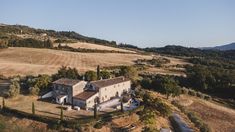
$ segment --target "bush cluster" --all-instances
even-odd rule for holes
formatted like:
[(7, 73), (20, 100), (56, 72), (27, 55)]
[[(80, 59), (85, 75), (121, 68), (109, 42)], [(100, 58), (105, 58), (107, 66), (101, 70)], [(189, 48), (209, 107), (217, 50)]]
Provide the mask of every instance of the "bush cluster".
[(190, 120), (194, 123), (196, 127), (200, 129), (201, 132), (210, 132), (211, 131), (208, 125), (203, 122), (201, 118), (197, 116), (194, 112), (188, 112), (187, 115)]
[(200, 92), (196, 92), (196, 91), (192, 89), (182, 88), (181, 91), (181, 93), (186, 94), (193, 96), (196, 96), (202, 99), (209, 100), (213, 99), (212, 98), (211, 96), (204, 94)]
[(188, 94), (192, 96), (196, 96), (196, 91), (192, 90), (191, 88), (188, 92)]
[(101, 122), (97, 122), (93, 127), (97, 129), (101, 129), (103, 127), (103, 123)]

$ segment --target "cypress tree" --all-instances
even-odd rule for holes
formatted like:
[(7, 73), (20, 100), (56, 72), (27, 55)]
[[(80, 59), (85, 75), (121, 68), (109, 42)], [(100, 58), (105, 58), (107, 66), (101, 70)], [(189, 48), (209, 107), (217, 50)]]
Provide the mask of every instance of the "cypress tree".
[(121, 105), (120, 103), (121, 107), (121, 112), (124, 112), (123, 106), (123, 102), (121, 98)]
[(95, 102), (94, 109), (94, 117), (96, 120), (97, 116), (97, 104)]
[(35, 115), (35, 109), (34, 102), (32, 102), (32, 114)]
[(61, 107), (60, 119), (62, 122), (64, 117), (63, 112), (63, 108)]
[(5, 100), (3, 96), (2, 103), (2, 108), (5, 108)]
[(100, 66), (98, 64), (97, 69), (97, 80), (100, 80)]

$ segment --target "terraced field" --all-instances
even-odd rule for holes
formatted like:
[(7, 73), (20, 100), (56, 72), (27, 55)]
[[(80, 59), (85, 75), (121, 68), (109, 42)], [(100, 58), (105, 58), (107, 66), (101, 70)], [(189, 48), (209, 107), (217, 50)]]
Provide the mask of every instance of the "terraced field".
[(50, 74), (54, 73), (62, 66), (68, 66), (77, 68), (80, 72), (84, 72), (88, 70), (95, 70), (97, 65), (104, 66), (126, 65), (130, 65), (134, 63), (133, 61), (139, 59), (151, 59), (151, 56), (139, 55), (135, 54), (103, 53), (82, 53), (74, 52), (62, 51), (47, 49), (25, 48), (15, 48), (11, 48), (5, 49), (0, 50), (0, 74), (6, 76), (19, 75), (23, 75)]

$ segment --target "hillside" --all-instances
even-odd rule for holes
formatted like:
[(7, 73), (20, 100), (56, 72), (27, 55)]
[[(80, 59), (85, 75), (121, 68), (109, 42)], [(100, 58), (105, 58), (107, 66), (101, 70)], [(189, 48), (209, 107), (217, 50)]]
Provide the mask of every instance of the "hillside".
[(209, 50), (204, 49), (194, 48), (190, 48), (181, 46), (173, 45), (166, 45), (168, 46), (158, 48), (156, 47), (146, 48), (142, 49), (145, 50), (147, 52), (151, 52), (163, 54), (175, 56), (188, 57), (206, 57), (224, 59), (230, 59), (235, 60), (235, 50), (223, 51), (216, 50), (212, 50), (208, 49)]
[[(88, 70), (95, 70), (98, 64), (102, 67), (116, 66), (125, 65), (132, 65), (136, 63), (135, 61), (139, 59), (145, 59), (149, 60), (153, 58), (153, 56), (147, 55), (132, 54), (118, 53), (84, 53), (64, 51), (55, 50), (49, 49), (27, 48), (13, 47), (8, 48), (0, 50), (0, 74), (5, 76), (20, 75), (29, 75), (46, 74), (50, 74), (54, 73), (62, 66), (67, 66), (77, 68), (79, 72), (85, 72)], [(154, 67), (146, 69), (146, 72), (165, 74), (182, 75), (182, 72), (178, 72), (177, 70), (182, 68), (175, 68), (175, 65), (185, 65), (190, 64), (183, 60), (170, 57), (165, 57), (171, 61), (164, 66), (158, 68)], [(159, 58), (164, 56), (155, 56)]]
[(79, 34), (75, 32), (65, 31), (57, 31), (51, 30), (37, 29), (26, 26), (18, 25), (9, 25), (1, 24), (0, 27), (0, 47), (21, 47), (42, 48), (56, 48), (59, 44), (65, 48), (59, 50), (65, 50), (81, 52), (112, 52), (119, 53), (117, 52), (131, 53), (135, 53), (135, 51), (127, 50), (127, 48), (123, 48), (118, 46), (115, 41), (110, 41), (94, 38), (84, 36)]
[(134, 54), (130, 54), (108, 53), (83, 53), (63, 51), (47, 49), (27, 48), (11, 47), (7, 49), (2, 49), (0, 53), (0, 74), (7, 76), (20, 74), (18, 75), (39, 74), (50, 74), (54, 73), (62, 66), (68, 66), (77, 68), (80, 72), (84, 72), (88, 70), (93, 70), (99, 65), (103, 67), (105, 66), (128, 65), (134, 64), (134, 60), (141, 59), (150, 59), (152, 56), (147, 56)]
[(87, 42), (97, 44), (112, 46), (116, 46), (116, 42), (115, 41), (111, 41), (100, 39), (95, 38), (91, 37), (84, 36), (80, 34), (73, 31), (59, 31), (51, 30), (37, 29), (30, 27), (22, 25), (9, 25), (4, 24), (0, 25), (0, 32), (1, 38), (5, 38), (10, 36), (8, 35), (17, 35), (26, 34), (40, 36), (47, 36), (55, 38), (66, 39), (74, 39), (83, 42)]
[[(95, 44), (84, 42), (77, 42), (73, 43), (64, 43), (60, 45), (63, 46), (68, 46), (76, 49), (78, 48), (85, 49), (98, 50), (113, 51), (123, 52), (130, 53), (137, 53), (134, 51), (129, 50), (118, 48), (112, 47), (103, 45)], [(58, 47), (58, 44), (54, 44), (55, 47)]]
[(220, 46), (212, 47), (211, 49), (221, 50), (222, 51), (231, 50), (235, 50), (235, 43), (231, 43), (231, 44), (222, 45)]

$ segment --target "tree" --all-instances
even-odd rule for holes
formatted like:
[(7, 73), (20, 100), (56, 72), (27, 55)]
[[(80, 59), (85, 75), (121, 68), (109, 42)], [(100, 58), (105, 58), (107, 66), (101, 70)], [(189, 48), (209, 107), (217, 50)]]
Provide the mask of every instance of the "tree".
[(20, 86), (18, 82), (14, 80), (13, 80), (11, 85), (9, 87), (8, 94), (7, 92), (8, 97), (13, 97), (17, 96), (20, 92)]
[(156, 79), (153, 79), (152, 86), (155, 86), (156, 87), (155, 90), (160, 92), (166, 95), (168, 100), (169, 96), (175, 96), (173, 97), (180, 95), (181, 91), (179, 86), (177, 82), (174, 79), (174, 78), (167, 76), (159, 76), (159, 75), (154, 78)]
[(59, 50), (60, 49), (62, 48), (61, 43), (58, 44), (58, 45)]
[(49, 75), (43, 74), (44, 75), (39, 75), (35, 80), (34, 88), (39, 88), (40, 90), (40, 92), (44, 90), (48, 91), (48, 89), (52, 81), (52, 79)]
[(60, 78), (64, 78), (75, 79), (80, 79), (81, 78), (79, 74), (77, 69), (76, 68), (72, 68), (64, 66), (62, 66), (58, 71), (57, 73), (52, 75), (53, 80), (56, 80)]
[(64, 117), (63, 111), (63, 107), (61, 107), (60, 118), (61, 121), (63, 121)]
[(3, 96), (2, 101), (2, 107), (4, 110), (5, 106), (5, 100)]
[(111, 75), (110, 72), (106, 71), (107, 70), (103, 70), (100, 72), (100, 77), (101, 75), (102, 79), (109, 79)]
[(120, 103), (121, 108), (121, 112), (124, 112), (123, 103), (123, 99), (122, 98), (120, 99), (121, 105)]
[(35, 109), (34, 102), (32, 102), (32, 114), (35, 115)]
[(137, 68), (135, 68), (131, 66), (124, 66), (122, 67), (121, 67), (120, 71), (120, 75), (123, 76), (124, 76), (131, 79), (132, 80), (136, 80), (138, 75), (138, 73), (136, 69)]
[(98, 64), (97, 69), (97, 80), (100, 80), (100, 66)]
[(8, 48), (8, 41), (4, 40), (0, 40), (0, 49), (4, 48)]
[(96, 72), (92, 71), (87, 71), (85, 74), (85, 80), (89, 81), (93, 81), (97, 79), (97, 75)]
[(95, 103), (94, 108), (94, 117), (96, 120), (97, 116), (97, 103)]
[(152, 85), (152, 80), (149, 78), (145, 78), (141, 80), (141, 86), (146, 89), (151, 89), (152, 87), (151, 83)]
[(53, 48), (53, 44), (51, 40), (49, 39), (47, 39), (46, 43), (45, 41), (44, 47), (49, 48)]

